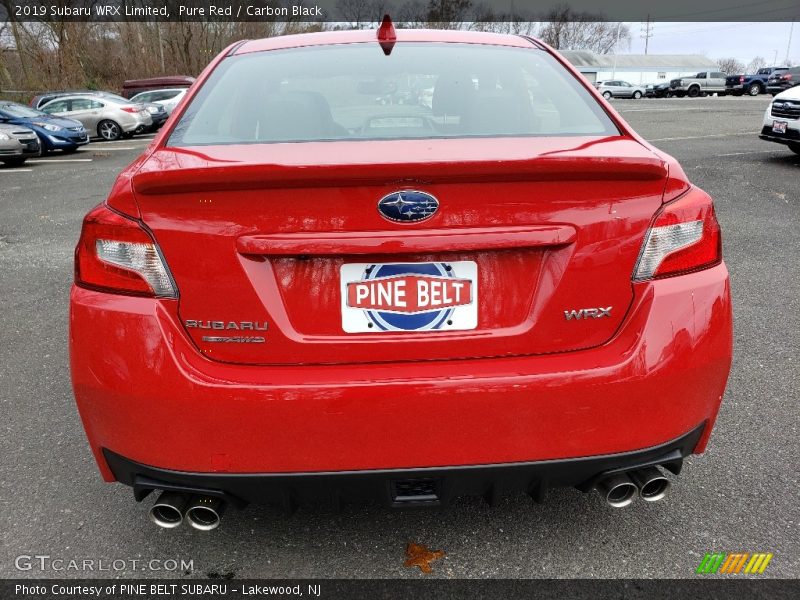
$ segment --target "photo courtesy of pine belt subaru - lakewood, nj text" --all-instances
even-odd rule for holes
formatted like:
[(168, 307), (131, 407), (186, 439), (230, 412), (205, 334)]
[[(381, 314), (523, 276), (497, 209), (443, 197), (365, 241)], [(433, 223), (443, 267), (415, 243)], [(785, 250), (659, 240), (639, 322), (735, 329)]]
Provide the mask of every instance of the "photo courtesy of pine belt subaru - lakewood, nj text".
[(662, 499), (687, 456), (705, 450), (723, 396), (732, 358), (732, 315), (728, 272), (721, 256), (721, 233), (710, 196), (690, 183), (677, 162), (639, 137), (588, 82), (548, 46), (527, 37), (474, 32), (394, 29), (387, 18), (378, 31), (325, 32), (242, 42), (230, 46), (207, 67), (149, 148), (120, 174), (107, 200), (86, 215), (76, 253), (70, 312), (71, 372), (75, 398), (103, 479), (132, 486), (136, 500), (157, 496), (149, 515), (160, 526), (214, 529), (226, 508), (265, 503), (291, 507), (305, 503), (379, 501), (390, 507), (446, 504), (457, 496), (528, 493), (540, 501), (556, 485), (596, 491), (612, 506)]

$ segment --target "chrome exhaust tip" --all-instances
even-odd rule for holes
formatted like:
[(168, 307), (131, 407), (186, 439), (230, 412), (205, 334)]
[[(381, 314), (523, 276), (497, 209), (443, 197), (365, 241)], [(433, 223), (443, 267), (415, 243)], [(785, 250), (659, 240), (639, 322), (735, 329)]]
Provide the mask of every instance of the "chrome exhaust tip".
[(661, 500), (666, 496), (671, 485), (669, 481), (657, 467), (648, 467), (631, 472), (630, 476), (638, 488), (640, 497), (644, 500), (649, 502), (653, 502)]
[(637, 486), (626, 473), (618, 473), (600, 480), (597, 484), (597, 490), (604, 498), (609, 505), (616, 508), (621, 508), (627, 506), (632, 503), (637, 493)]
[(182, 523), (184, 515), (184, 511), (188, 503), (188, 498), (184, 493), (166, 491), (168, 492), (162, 492), (151, 509), (149, 514), (152, 521), (163, 528), (173, 528), (177, 527)]
[(225, 502), (219, 498), (204, 496), (193, 497), (185, 514), (187, 520), (190, 525), (196, 529), (203, 531), (209, 531), (218, 527), (225, 509)]

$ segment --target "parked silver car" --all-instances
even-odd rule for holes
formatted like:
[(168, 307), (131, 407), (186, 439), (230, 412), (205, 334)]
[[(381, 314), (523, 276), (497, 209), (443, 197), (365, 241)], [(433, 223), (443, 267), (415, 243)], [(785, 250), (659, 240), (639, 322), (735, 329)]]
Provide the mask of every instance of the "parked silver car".
[(40, 142), (35, 132), (28, 128), (17, 125), (0, 124), (0, 162), (10, 166), (17, 166), (22, 165), (28, 158), (40, 155)]
[(162, 105), (169, 116), (185, 95), (188, 88), (171, 88), (169, 89), (157, 89), (139, 93), (131, 97), (131, 102), (146, 103), (150, 103)]
[(637, 86), (621, 80), (599, 81), (594, 85), (607, 100), (613, 97), (630, 98), (637, 99), (641, 98), (645, 95), (646, 89), (644, 86)]
[(123, 98), (107, 95), (82, 94), (58, 97), (45, 104), (40, 108), (43, 112), (80, 121), (91, 134), (95, 134), (105, 140), (112, 141), (118, 139), (124, 135), (132, 135), (138, 130), (146, 130), (154, 124), (150, 114), (144, 105), (135, 103)]

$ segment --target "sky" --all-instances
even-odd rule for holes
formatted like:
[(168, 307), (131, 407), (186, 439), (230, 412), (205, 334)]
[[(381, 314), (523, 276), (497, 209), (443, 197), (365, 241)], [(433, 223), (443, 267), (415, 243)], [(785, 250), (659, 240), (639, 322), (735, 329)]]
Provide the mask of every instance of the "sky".
[[(787, 54), (787, 47), (789, 43), (791, 22), (757, 22), (753, 23), (739, 22), (693, 22), (689, 23), (667, 22), (656, 22), (651, 25), (648, 54), (703, 54), (713, 59), (733, 57), (746, 64), (757, 56), (764, 57), (768, 66), (779, 66), (783, 64)], [(618, 53), (644, 53), (645, 41), (642, 35), (645, 29), (644, 23), (632, 22), (628, 24), (631, 34), (631, 44), (629, 49), (621, 47)], [(789, 51), (789, 58), (796, 64), (800, 64), (800, 21), (794, 24)], [(777, 64), (773, 65), (777, 53)]]

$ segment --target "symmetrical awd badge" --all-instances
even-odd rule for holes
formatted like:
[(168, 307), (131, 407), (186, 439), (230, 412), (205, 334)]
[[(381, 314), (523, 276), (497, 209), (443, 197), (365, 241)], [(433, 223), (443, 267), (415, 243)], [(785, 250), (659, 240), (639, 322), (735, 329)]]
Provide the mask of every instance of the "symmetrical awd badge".
[(423, 221), (433, 216), (439, 208), (439, 202), (435, 197), (424, 192), (411, 190), (404, 190), (391, 193), (383, 197), (378, 203), (378, 212), (389, 221), (410, 223)]

